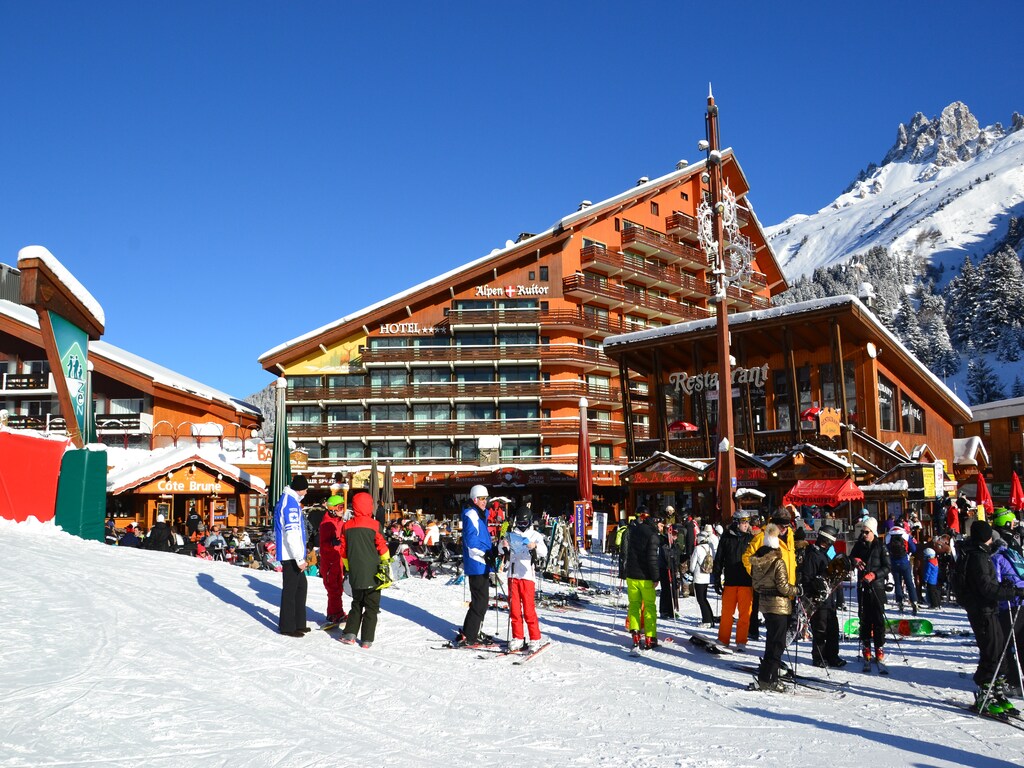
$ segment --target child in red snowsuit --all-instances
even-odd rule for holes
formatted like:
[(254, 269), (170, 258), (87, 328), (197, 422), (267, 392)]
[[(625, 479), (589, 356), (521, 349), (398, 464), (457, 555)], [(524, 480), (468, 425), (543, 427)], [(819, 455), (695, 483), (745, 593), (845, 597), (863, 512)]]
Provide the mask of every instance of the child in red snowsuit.
[(327, 611), (327, 624), (343, 622), (347, 617), (343, 607), (343, 594), (344, 572), (339, 546), (341, 531), (343, 524), (343, 498), (334, 494), (326, 502), (327, 512), (321, 522), (319, 530), (320, 552), (320, 573), (328, 596)]

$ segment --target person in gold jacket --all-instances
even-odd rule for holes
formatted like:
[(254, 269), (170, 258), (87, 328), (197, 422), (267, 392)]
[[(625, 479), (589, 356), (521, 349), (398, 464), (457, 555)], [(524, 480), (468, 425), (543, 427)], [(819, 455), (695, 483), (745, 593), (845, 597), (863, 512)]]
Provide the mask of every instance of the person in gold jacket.
[[(780, 531), (780, 552), (785, 562), (790, 583), (796, 585), (796, 563), (794, 535), (791, 526), (792, 517), (791, 504), (786, 507), (777, 509), (772, 516), (772, 522), (777, 525)], [(763, 546), (764, 529), (755, 532), (742, 557), (742, 562), (748, 573), (752, 573), (751, 568), (751, 557)], [(759, 639), (759, 625), (758, 614), (760, 610), (758, 592), (754, 589), (752, 604), (749, 634), (750, 639)]]
[(766, 526), (762, 537), (762, 544), (750, 559), (753, 588), (759, 596), (760, 609), (764, 613), (766, 634), (765, 652), (758, 670), (756, 684), (762, 690), (781, 692), (785, 689), (777, 676), (786, 642), (786, 628), (793, 609), (793, 599), (797, 597), (799, 590), (792, 582), (796, 571), (791, 571), (782, 553), (779, 527), (773, 523)]

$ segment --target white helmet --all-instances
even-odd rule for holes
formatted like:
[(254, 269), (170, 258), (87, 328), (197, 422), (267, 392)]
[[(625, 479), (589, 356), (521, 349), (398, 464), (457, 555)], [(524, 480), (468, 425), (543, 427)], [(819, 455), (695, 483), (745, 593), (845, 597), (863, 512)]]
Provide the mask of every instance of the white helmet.
[(933, 558), (937, 556), (935, 550), (929, 547), (930, 548), (925, 548), (923, 555), (927, 558)]
[(476, 485), (471, 488), (470, 493), (470, 499), (485, 498), (489, 498), (489, 493), (485, 486), (481, 485)]

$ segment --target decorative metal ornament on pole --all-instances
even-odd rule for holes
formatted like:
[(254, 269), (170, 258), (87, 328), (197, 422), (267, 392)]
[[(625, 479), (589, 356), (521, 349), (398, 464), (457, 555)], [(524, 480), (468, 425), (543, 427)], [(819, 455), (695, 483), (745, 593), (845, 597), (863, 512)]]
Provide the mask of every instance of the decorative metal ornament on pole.
[(719, 365), (719, 400), (717, 476), (719, 515), (723, 523), (731, 520), (734, 510), (734, 494), (737, 488), (736, 471), (729, 328), (728, 323), (728, 291), (731, 282), (750, 270), (752, 251), (750, 240), (739, 233), (739, 223), (735, 196), (724, 181), (719, 140), (718, 110), (709, 84), (706, 119), (706, 141), (700, 142), (699, 148), (707, 152), (707, 168), (701, 179), (707, 186), (708, 194), (697, 207), (698, 233), (701, 245), (713, 267), (715, 281), (716, 329), (717, 352)]

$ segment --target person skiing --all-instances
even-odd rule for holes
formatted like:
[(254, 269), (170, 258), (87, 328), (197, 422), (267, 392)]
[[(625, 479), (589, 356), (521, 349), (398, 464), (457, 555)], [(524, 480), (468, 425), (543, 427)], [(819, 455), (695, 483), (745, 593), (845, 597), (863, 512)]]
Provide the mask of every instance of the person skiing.
[(826, 524), (820, 527), (814, 544), (806, 548), (800, 572), (800, 582), (804, 595), (816, 601), (817, 605), (809, 620), (812, 636), (812, 662), (815, 666), (841, 668), (847, 663), (839, 655), (839, 626), (837, 614), (838, 593), (832, 589), (829, 573), (830, 560), (828, 554), (838, 536), (838, 531), (833, 526)]
[(372, 497), (367, 491), (358, 491), (351, 499), (353, 517), (342, 526), (339, 549), (343, 569), (348, 574), (352, 599), (341, 640), (344, 644), (354, 644), (358, 641), (361, 648), (369, 649), (374, 641), (380, 606), (381, 588), (390, 582), (390, 556), (388, 547), (375, 517)]
[[(543, 536), (533, 528), (532, 513), (525, 506), (516, 511), (509, 510), (508, 517), (514, 523), (499, 543), (499, 550), (508, 554), (508, 597), (512, 638), (507, 650), (530, 653), (543, 643), (535, 606), (535, 563), (537, 559), (546, 557), (548, 551)], [(525, 643), (524, 620), (529, 633), (529, 643)]]
[(283, 576), (278, 630), (280, 634), (295, 637), (302, 637), (309, 629), (306, 625), (306, 608), (307, 582), (305, 573), (306, 563), (306, 528), (301, 502), (308, 489), (308, 482), (302, 475), (295, 475), (278, 500), (274, 511), (276, 552), (277, 558), (281, 563)]
[(715, 590), (722, 598), (718, 634), (719, 644), (728, 648), (732, 633), (734, 613), (738, 611), (735, 640), (737, 649), (742, 650), (746, 645), (750, 622), (752, 599), (752, 587), (751, 576), (743, 566), (742, 557), (753, 535), (750, 531), (750, 512), (740, 509), (734, 515), (733, 522), (723, 531), (715, 557), (711, 581)]
[(786, 558), (781, 553), (780, 528), (772, 522), (765, 529), (761, 536), (762, 544), (750, 559), (753, 588), (758, 592), (760, 608), (764, 616), (766, 635), (764, 655), (758, 669), (756, 684), (762, 690), (781, 692), (785, 688), (777, 676), (786, 642), (786, 630), (793, 607), (793, 601), (799, 594), (798, 588), (791, 582)]
[(890, 571), (890, 563), (888, 551), (883, 542), (878, 536), (878, 526), (876, 518), (870, 517), (864, 520), (859, 539), (851, 551), (851, 558), (858, 572), (858, 612), (860, 627), (859, 631), (865, 668), (873, 661), (884, 664), (885, 654), (884, 647), (886, 636), (886, 627), (884, 610), (885, 600), (885, 583)]
[[(1021, 666), (1024, 662), (1024, 615), (1021, 611), (1024, 601), (1016, 597), (998, 603), (998, 619), (1005, 640), (1013, 635), (1003, 667), (1007, 681), (1005, 685), (1004, 695), (1008, 698), (1022, 696)], [(1018, 588), (1024, 587), (1024, 557), (1013, 531), (1016, 524), (1014, 513), (1006, 509), (998, 509), (992, 523), (998, 533), (999, 542), (994, 540), (992, 559), (997, 581), (1001, 583), (1009, 582)]]
[(461, 647), (472, 647), (492, 642), (492, 638), (481, 635), (481, 628), (488, 606), (489, 574), (493, 569), (493, 547), (488, 525), (488, 489), (481, 485), (471, 487), (469, 502), (462, 512), (462, 536), (463, 570), (470, 587), (470, 604), (462, 627), (452, 644)]
[(320, 573), (327, 595), (326, 626), (336, 625), (348, 618), (343, 608), (343, 594), (344, 572), (340, 550), (341, 536), (343, 524), (343, 498), (338, 495), (333, 495), (325, 501), (326, 510), (319, 527), (320, 557)]
[(658, 561), (660, 540), (655, 522), (645, 507), (640, 507), (637, 512), (636, 519), (629, 526), (624, 567), (628, 600), (628, 625), (632, 638), (633, 647), (637, 652), (657, 647), (657, 609), (655, 603), (655, 584), (658, 579)]

